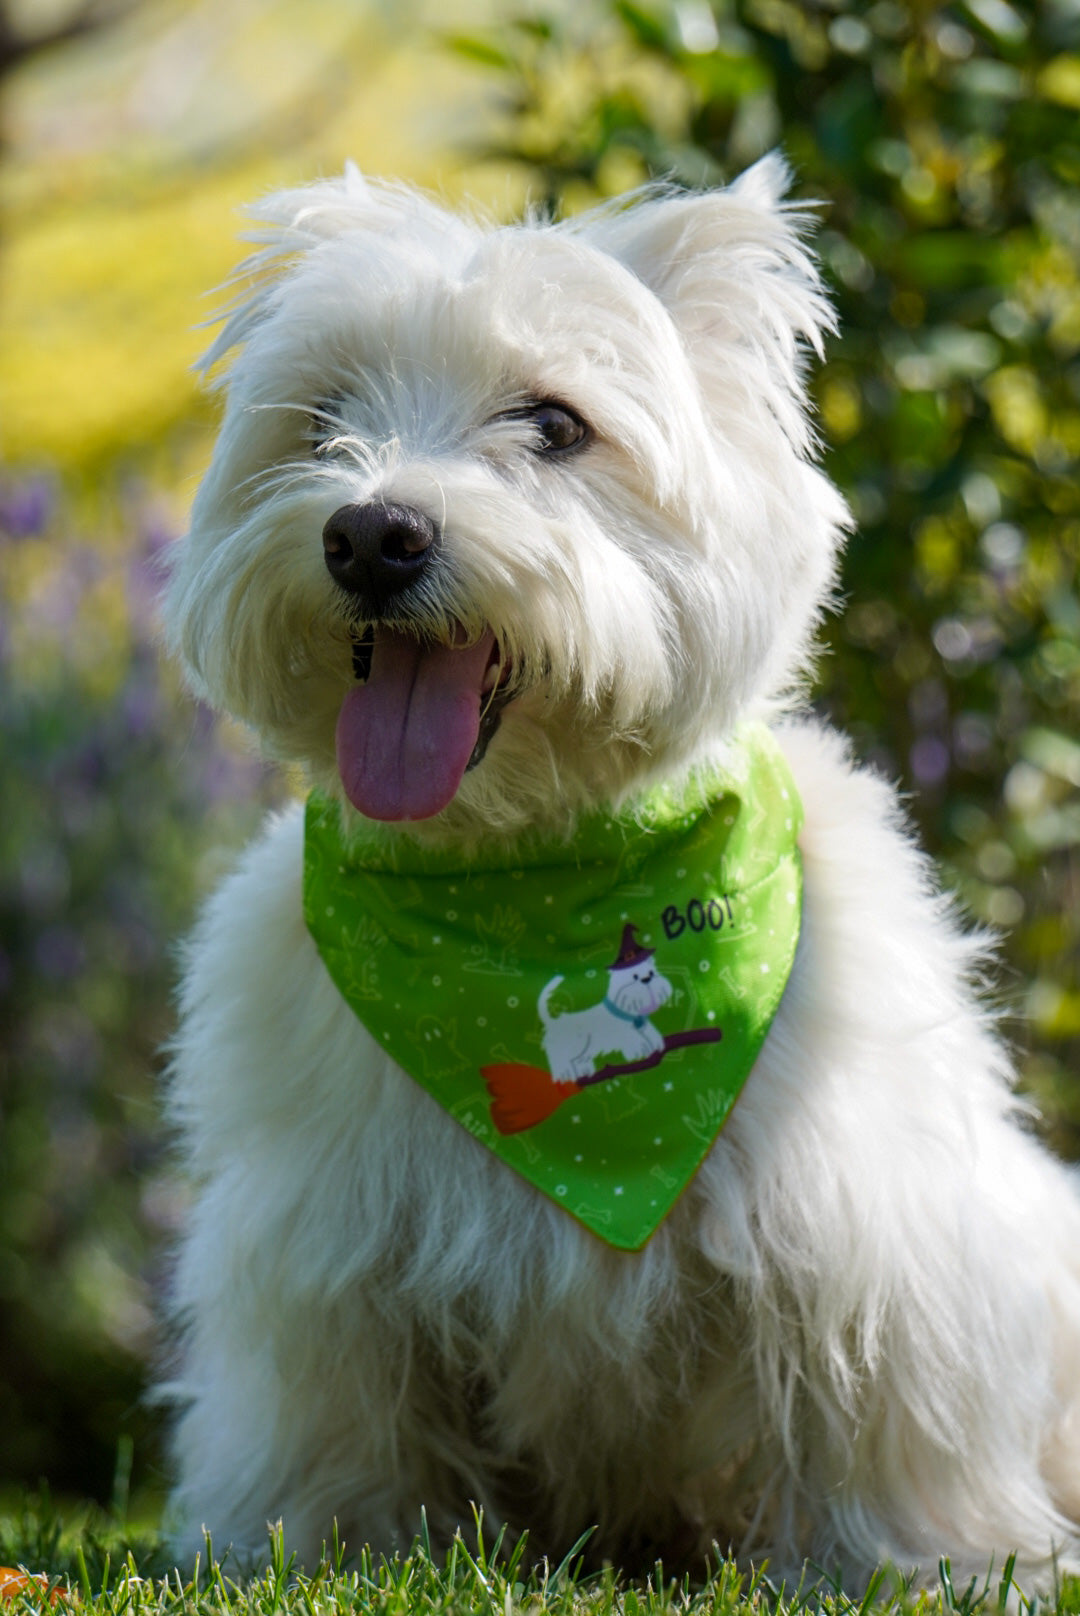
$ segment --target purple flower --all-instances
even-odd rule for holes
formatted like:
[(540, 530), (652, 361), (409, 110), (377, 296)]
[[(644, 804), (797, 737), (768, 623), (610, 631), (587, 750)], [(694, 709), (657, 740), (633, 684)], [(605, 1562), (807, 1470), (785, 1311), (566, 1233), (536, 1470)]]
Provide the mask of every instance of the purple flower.
[(929, 787), (939, 785), (948, 773), (950, 762), (950, 754), (947, 744), (937, 737), (923, 736), (918, 739), (911, 748), (909, 760), (912, 774), (920, 787)]
[(168, 556), (176, 536), (159, 513), (151, 511), (139, 536), (139, 548), (131, 559), (127, 571), (127, 594), (133, 625), (144, 640), (151, 641), (155, 638), (158, 623), (160, 603), (168, 574)]
[(47, 526), (54, 507), (54, 493), (51, 481), (41, 475), (29, 480), (0, 487), (0, 532), (13, 539), (23, 539), (40, 535)]
[(35, 961), (43, 976), (54, 981), (66, 981), (78, 976), (86, 965), (86, 951), (81, 938), (72, 929), (62, 926), (54, 926), (43, 930), (37, 938), (34, 951)]

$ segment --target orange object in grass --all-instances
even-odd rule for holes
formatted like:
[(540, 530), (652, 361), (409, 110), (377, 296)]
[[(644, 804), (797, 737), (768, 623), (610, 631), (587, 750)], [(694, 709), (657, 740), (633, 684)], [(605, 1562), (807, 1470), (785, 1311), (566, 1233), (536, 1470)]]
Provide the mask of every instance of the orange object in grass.
[(50, 1604), (55, 1604), (66, 1596), (66, 1590), (56, 1587), (49, 1593), (49, 1578), (44, 1574), (33, 1574), (16, 1568), (0, 1567), (0, 1600), (13, 1600), (23, 1591), (36, 1585), (42, 1592), (47, 1594)]

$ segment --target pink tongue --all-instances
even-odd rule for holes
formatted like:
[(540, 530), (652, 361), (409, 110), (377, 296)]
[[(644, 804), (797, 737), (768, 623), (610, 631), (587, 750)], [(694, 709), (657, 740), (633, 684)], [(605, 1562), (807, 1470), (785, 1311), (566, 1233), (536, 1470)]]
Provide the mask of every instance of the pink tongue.
[(336, 760), (348, 799), (366, 817), (386, 821), (426, 819), (442, 810), (455, 795), (478, 738), (483, 683), (494, 645), (494, 634), (489, 629), (477, 644), (462, 648), (422, 644), (395, 629), (377, 629), (368, 683), (350, 689), (341, 707), (336, 730)]

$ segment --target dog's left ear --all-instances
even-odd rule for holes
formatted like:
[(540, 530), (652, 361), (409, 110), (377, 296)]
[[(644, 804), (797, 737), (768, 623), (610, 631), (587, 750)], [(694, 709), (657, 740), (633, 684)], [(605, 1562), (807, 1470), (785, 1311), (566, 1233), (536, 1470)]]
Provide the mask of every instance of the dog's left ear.
[(817, 221), (807, 206), (785, 200), (791, 174), (782, 156), (772, 152), (727, 187), (705, 192), (682, 192), (669, 188), (645, 188), (628, 206), (600, 209), (568, 227), (624, 264), (661, 300), (692, 348), (722, 344), (770, 350), (771, 361), (785, 373), (784, 379), (798, 391), (797, 345), (803, 340), (821, 355), (824, 335), (834, 329), (834, 317), (806, 239)]
[(419, 190), (405, 184), (369, 179), (349, 160), (340, 176), (274, 192), (244, 210), (254, 225), (241, 236), (257, 248), (238, 267), (226, 286), (234, 291), (233, 299), (206, 324), (221, 323), (220, 331), (197, 366), (205, 373), (245, 342), (274, 306), (276, 292), (300, 265), (338, 238), (398, 243), (404, 251), (423, 252), (436, 263), (469, 250), (477, 235), (477, 227), (465, 218), (449, 213)]

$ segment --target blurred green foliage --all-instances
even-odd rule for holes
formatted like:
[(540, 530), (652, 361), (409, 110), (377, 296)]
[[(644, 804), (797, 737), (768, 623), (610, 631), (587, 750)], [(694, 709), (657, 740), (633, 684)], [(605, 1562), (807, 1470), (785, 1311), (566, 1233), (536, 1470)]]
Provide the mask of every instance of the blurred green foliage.
[(546, 205), (572, 210), (648, 177), (698, 184), (724, 180), (777, 144), (795, 166), (794, 196), (820, 201), (819, 247), (841, 326), (813, 383), (829, 472), (847, 495), (859, 523), (842, 572), (842, 612), (829, 624), (816, 694), (823, 709), (853, 735), (858, 753), (902, 784), (922, 837), (976, 917), (1006, 932), (1001, 986), (1026, 1085), (1037, 1094), (1056, 1145), (1080, 1155), (1080, 599), (1080, 2), (1052, 0), (1037, 7), (1001, 0), (796, 3), (792, 0), (615, 0), (595, 10), (533, 12), (486, 34), (452, 38), (453, 48), (491, 67), (503, 98), (503, 133), (488, 155), (525, 166)]

